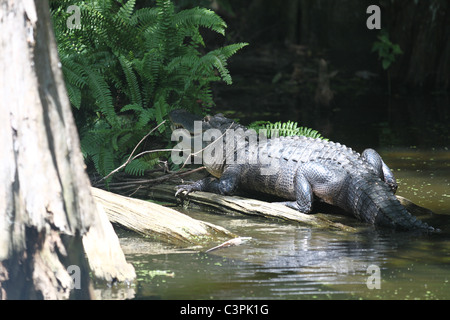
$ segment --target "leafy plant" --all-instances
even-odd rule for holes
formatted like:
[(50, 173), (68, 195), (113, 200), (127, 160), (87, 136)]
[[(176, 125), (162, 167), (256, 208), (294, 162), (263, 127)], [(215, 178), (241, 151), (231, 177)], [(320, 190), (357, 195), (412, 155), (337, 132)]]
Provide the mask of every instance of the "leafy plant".
[(395, 56), (403, 53), (399, 45), (395, 44), (390, 41), (388, 31), (382, 31), (378, 37), (378, 41), (374, 41), (372, 48), (372, 52), (377, 52), (380, 60), (381, 60), (382, 68), (387, 71), (388, 83), (388, 88), (389, 94), (391, 93), (390, 74), (389, 70), (388, 70), (391, 65), (395, 60)]
[(317, 138), (321, 139), (326, 140), (319, 132), (313, 129), (305, 127), (299, 127), (297, 122), (290, 121), (284, 122), (280, 122), (272, 123), (268, 121), (257, 121), (250, 124), (248, 128), (254, 129), (258, 134), (261, 129), (265, 130), (267, 138), (275, 136), (304, 136), (313, 138)]
[[(73, 107), (81, 137), (81, 146), (87, 161), (92, 161), (97, 172), (103, 177), (123, 162), (136, 144), (151, 128), (164, 121), (171, 109), (184, 108), (196, 113), (206, 112), (214, 104), (210, 86), (212, 81), (223, 81), (230, 85), (233, 81), (227, 68), (227, 59), (247, 44), (241, 43), (228, 45), (205, 53), (205, 44), (199, 28), (207, 28), (223, 36), (227, 26), (223, 20), (211, 10), (200, 8), (187, 9), (177, 12), (171, 0), (156, 0), (156, 7), (135, 10), (135, 0), (123, 1), (106, 0), (88, 1), (63, 0), (51, 3), (56, 39), (69, 98)], [(141, 174), (157, 161), (157, 154), (131, 162), (129, 173)], [(65, 11), (69, 5), (79, 6), (81, 13), (81, 29), (67, 28), (67, 20), (71, 15)], [(167, 126), (161, 125), (157, 134), (165, 138)]]

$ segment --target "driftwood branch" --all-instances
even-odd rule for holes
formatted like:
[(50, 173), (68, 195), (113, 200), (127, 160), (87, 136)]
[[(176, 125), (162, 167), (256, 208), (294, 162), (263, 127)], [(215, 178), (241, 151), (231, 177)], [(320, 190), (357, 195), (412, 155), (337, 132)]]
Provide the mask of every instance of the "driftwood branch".
[[(205, 208), (209, 208), (218, 211), (251, 215), (296, 222), (306, 226), (351, 232), (357, 231), (354, 227), (335, 222), (321, 215), (311, 214), (305, 214), (298, 211), (277, 203), (273, 203), (252, 199), (233, 196), (224, 196), (211, 193), (201, 192), (193, 192), (185, 197), (190, 201)], [(429, 215), (434, 213), (431, 210), (417, 205), (410, 200), (398, 195), (396, 196), (402, 205), (413, 215)]]
[(191, 218), (175, 210), (153, 203), (137, 199), (122, 196), (96, 188), (92, 188), (92, 192), (95, 200), (105, 211), (111, 223), (116, 224), (148, 237), (156, 238), (163, 241), (179, 245), (186, 245), (199, 244), (218, 237), (234, 237), (235, 235), (222, 227), (218, 226)]
[[(196, 191), (188, 194), (182, 193), (182, 200), (185, 204), (199, 206), (202, 210), (223, 213), (240, 214), (257, 216), (272, 219), (283, 220), (298, 223), (303, 225), (351, 232), (355, 231), (355, 228), (332, 221), (323, 216), (319, 216), (314, 214), (305, 214), (280, 204), (267, 202), (254, 199), (237, 196), (225, 196), (212, 193)], [(145, 197), (167, 202), (179, 202), (180, 200), (174, 196), (176, 189), (173, 182), (156, 186), (149, 189)]]
[[(183, 202), (189, 205), (198, 206), (204, 210), (225, 213), (252, 215), (273, 219), (283, 220), (301, 224), (302, 225), (333, 230), (352, 232), (356, 230), (354, 227), (335, 222), (341, 218), (337, 216), (335, 220), (332, 215), (312, 214), (305, 214), (280, 204), (267, 202), (254, 199), (235, 196), (224, 196), (216, 194), (204, 192), (193, 192), (187, 195), (183, 194)], [(174, 202), (181, 201), (173, 196), (176, 190), (173, 182), (154, 186), (149, 189), (146, 197), (168, 202)], [(411, 214), (416, 215), (433, 214), (430, 210), (419, 206), (407, 199), (397, 195), (397, 197), (402, 204)]]
[(235, 213), (258, 216), (267, 218), (284, 220), (299, 223), (303, 225), (308, 226), (338, 230), (351, 232), (355, 231), (355, 228), (339, 223), (335, 222), (320, 216), (320, 217), (313, 214), (305, 214), (281, 204), (267, 202), (253, 199), (234, 196), (224, 196), (211, 193), (201, 192), (193, 192), (185, 197), (189, 201), (201, 206), (218, 211), (230, 213)]
[(398, 195), (396, 195), (397, 198), (400, 202), (407, 210), (409, 212), (414, 215), (430, 215), (435, 214), (429, 209), (425, 208), (413, 203), (412, 201), (408, 199)]

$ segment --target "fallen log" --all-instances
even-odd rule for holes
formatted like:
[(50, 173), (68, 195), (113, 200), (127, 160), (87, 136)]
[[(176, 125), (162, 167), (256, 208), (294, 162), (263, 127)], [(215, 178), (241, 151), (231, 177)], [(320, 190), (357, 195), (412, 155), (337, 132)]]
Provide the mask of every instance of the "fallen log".
[[(203, 210), (221, 213), (242, 214), (294, 222), (302, 225), (350, 232), (354, 232), (356, 228), (333, 221), (321, 215), (313, 214), (305, 214), (280, 204), (267, 202), (250, 198), (246, 198), (238, 196), (227, 196), (204, 192), (197, 191), (186, 195), (185, 192), (182, 196), (182, 201), (184, 205), (190, 206), (194, 205), (199, 207)], [(151, 188), (147, 194), (148, 198), (175, 203), (181, 201), (174, 196), (176, 188), (174, 184), (163, 184)]]
[[(356, 230), (354, 227), (335, 221), (341, 217), (337, 216), (335, 220), (332, 215), (314, 214), (305, 214), (280, 204), (267, 202), (254, 199), (235, 196), (226, 196), (204, 192), (193, 192), (187, 195), (184, 193), (182, 202), (186, 205), (195, 205), (204, 210), (226, 213), (251, 215), (294, 222), (307, 226), (352, 232)], [(148, 190), (147, 197), (169, 202), (176, 202), (177, 200), (174, 196), (176, 188), (173, 183), (158, 185)], [(432, 211), (415, 204), (410, 200), (396, 194), (396, 196), (401, 203), (412, 215), (433, 215)]]
[[(213, 211), (217, 213), (226, 213), (252, 215), (272, 219), (283, 220), (301, 224), (302, 225), (339, 231), (354, 232), (357, 228), (341, 223), (343, 216), (330, 214), (304, 214), (298, 211), (279, 204), (248, 198), (237, 196), (224, 196), (216, 194), (204, 192), (193, 192), (187, 195), (183, 194), (182, 200), (175, 198), (176, 184), (186, 183), (178, 179), (168, 180), (161, 184), (150, 184), (151, 188), (141, 180), (133, 184), (132, 179), (128, 178), (126, 179), (128, 191), (139, 196), (140, 198), (151, 199), (176, 204), (182, 201), (185, 206), (198, 207), (206, 211)], [(430, 210), (419, 206), (407, 199), (397, 195), (399, 200), (411, 214), (415, 215), (432, 214)], [(154, 181), (161, 178), (162, 172), (154, 176), (149, 177), (148, 181)], [(194, 181), (201, 178), (205, 175), (196, 173), (192, 177)]]
[(398, 195), (396, 195), (397, 198), (400, 202), (407, 210), (409, 212), (414, 215), (418, 216), (419, 215), (433, 215), (434, 213), (429, 209), (420, 206), (414, 203), (410, 200), (402, 196)]
[(119, 195), (100, 189), (92, 187), (92, 192), (94, 199), (105, 211), (111, 223), (116, 224), (145, 236), (153, 238), (178, 245), (186, 245), (201, 244), (219, 237), (235, 237), (235, 235), (226, 229), (216, 225), (194, 219), (173, 209), (162, 206), (154, 203)]
[(236, 213), (289, 221), (298, 223), (305, 226), (352, 232), (357, 229), (337, 222), (334, 222), (324, 217), (311, 214), (305, 214), (281, 204), (275, 203), (271, 203), (254, 199), (235, 196), (226, 196), (204, 192), (194, 192), (184, 197), (189, 201), (206, 208), (229, 213)]
[[(339, 230), (349, 232), (355, 232), (356, 228), (329, 219), (330, 215), (325, 217), (321, 214), (305, 214), (281, 204), (262, 201), (249, 198), (244, 198), (236, 196), (224, 196), (216, 194), (204, 192), (193, 192), (186, 196), (187, 200), (203, 207), (215, 209), (213, 211), (218, 211), (251, 215), (297, 222), (302, 225), (333, 230)], [(410, 200), (397, 195), (398, 200), (411, 214), (416, 216), (421, 215), (432, 215), (433, 211), (415, 204)]]

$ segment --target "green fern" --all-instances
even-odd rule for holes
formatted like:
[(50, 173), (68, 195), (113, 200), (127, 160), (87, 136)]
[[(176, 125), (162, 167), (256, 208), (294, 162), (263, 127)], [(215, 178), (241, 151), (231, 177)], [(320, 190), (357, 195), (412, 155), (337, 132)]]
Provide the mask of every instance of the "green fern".
[[(123, 163), (123, 158), (130, 154), (133, 148), (150, 129), (166, 119), (170, 110), (180, 108), (196, 112), (202, 111), (207, 112), (214, 103), (210, 84), (215, 81), (223, 81), (228, 84), (233, 83), (227, 67), (227, 59), (248, 44), (243, 43), (233, 44), (204, 53), (205, 42), (200, 32), (201, 26), (224, 36), (227, 25), (216, 13), (203, 7), (177, 11), (171, 0), (156, 0), (156, 7), (135, 10), (136, 0), (105, 0), (97, 1), (63, 0), (50, 2), (52, 18), (68, 94), (73, 107), (80, 133), (82, 150), (87, 162), (92, 162), (97, 172), (104, 176)], [(65, 11), (69, 5), (77, 5), (81, 11), (81, 29), (68, 29), (65, 22), (71, 15)], [(154, 159), (146, 158), (132, 163), (127, 172), (140, 175), (146, 169), (145, 161), (150, 166), (156, 163)], [(168, 126), (162, 125), (157, 134), (165, 138)]]
[(256, 121), (247, 126), (251, 129), (253, 129), (259, 133), (260, 130), (263, 129), (267, 137), (270, 138), (276, 136), (304, 136), (308, 137), (321, 139), (326, 140), (318, 131), (310, 128), (298, 126), (298, 123), (293, 121), (281, 122), (272, 123), (268, 121)]
[(136, 75), (133, 70), (132, 62), (129, 61), (122, 55), (118, 57), (124, 73), (127, 83), (128, 95), (132, 104), (142, 105), (142, 99), (140, 91), (140, 86)]
[(153, 168), (155, 164), (159, 163), (159, 158), (156, 156), (152, 157), (148, 157), (144, 156), (146, 157), (135, 159), (128, 164), (125, 168), (125, 172), (129, 174), (139, 176), (143, 176), (147, 170), (149, 170)]

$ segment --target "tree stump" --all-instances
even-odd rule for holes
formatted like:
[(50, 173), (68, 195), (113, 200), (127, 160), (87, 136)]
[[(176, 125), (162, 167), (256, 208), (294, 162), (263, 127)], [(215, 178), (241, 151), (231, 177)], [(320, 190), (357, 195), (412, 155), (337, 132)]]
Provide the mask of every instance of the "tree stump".
[[(102, 270), (96, 270), (95, 274), (106, 279), (117, 279), (124, 275), (132, 281), (135, 271), (126, 261), (113, 233), (107, 231), (112, 225), (99, 215), (90, 191), (90, 183), (85, 171), (85, 167), (79, 144), (79, 140), (64, 83), (52, 28), (48, 1), (34, 0), (24, 1), (0, 0), (0, 148), (2, 152), (2, 166), (0, 170), (0, 299), (42, 299), (93, 298), (93, 291), (87, 262), (83, 248), (82, 237), (89, 231), (97, 234), (97, 239), (103, 240), (96, 243), (106, 268), (96, 264)], [(89, 260), (95, 260), (88, 250)]]

